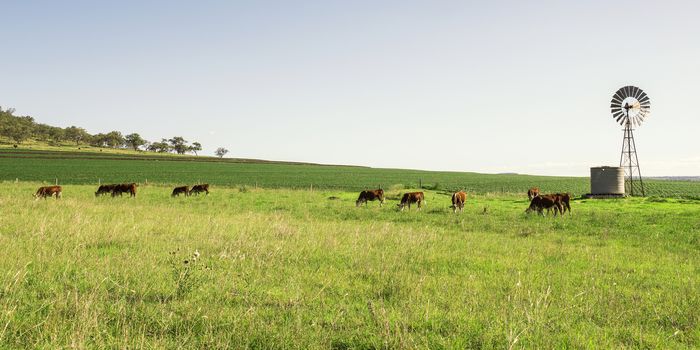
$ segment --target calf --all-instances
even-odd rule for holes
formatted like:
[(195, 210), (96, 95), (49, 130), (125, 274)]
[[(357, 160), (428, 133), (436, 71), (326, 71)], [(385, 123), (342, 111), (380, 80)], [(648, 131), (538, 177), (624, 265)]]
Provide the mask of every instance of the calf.
[(190, 191), (188, 186), (180, 186), (182, 187), (177, 187), (173, 189), (171, 196), (172, 197), (179, 196), (180, 194), (184, 194), (185, 196), (189, 196), (189, 193)]
[(61, 197), (62, 191), (62, 187), (60, 186), (47, 186), (43, 187), (40, 187), (33, 196), (37, 199), (42, 198), (46, 199), (55, 195), (56, 199), (62, 198)]
[(197, 184), (199, 185), (194, 185), (189, 192), (189, 196), (190, 195), (193, 193), (197, 194), (197, 195), (201, 192), (206, 192), (206, 195), (210, 194), (209, 193), (209, 184)]
[(538, 214), (544, 216), (543, 210), (545, 209), (549, 210), (554, 209), (554, 216), (558, 215), (557, 214), (557, 210), (560, 214), (562, 212), (562, 208), (560, 200), (557, 196), (553, 195), (538, 195), (532, 198), (529, 208), (524, 212), (529, 213), (536, 210)]
[(95, 193), (95, 195), (96, 197), (104, 195), (108, 193), (111, 193), (117, 185), (115, 184), (110, 184), (108, 185), (100, 185), (98, 189)]
[(418, 210), (421, 210), (421, 205), (426, 203), (425, 198), (423, 192), (411, 192), (403, 195), (401, 201), (398, 205), (401, 211), (407, 206), (409, 210), (412, 203), (417, 203)]
[(461, 213), (462, 212), (466, 198), (466, 193), (462, 191), (459, 191), (452, 194), (452, 204), (451, 209), (452, 207), (455, 214), (458, 209)]
[(380, 208), (385, 202), (384, 192), (381, 188), (376, 190), (366, 190), (361, 192), (356, 202), (356, 207), (358, 207), (364, 203), (367, 205), (368, 201), (372, 201), (379, 200)]
[(530, 201), (540, 193), (540, 189), (537, 187), (531, 187), (527, 192), (528, 197)]

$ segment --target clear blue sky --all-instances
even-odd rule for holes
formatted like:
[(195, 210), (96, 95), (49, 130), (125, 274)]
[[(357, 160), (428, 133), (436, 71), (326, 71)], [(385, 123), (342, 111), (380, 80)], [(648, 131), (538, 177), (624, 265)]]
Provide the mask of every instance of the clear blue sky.
[(199, 1), (180, 4), (172, 1), (1, 1), (0, 104), (51, 125), (82, 126), (94, 133), (112, 131), (137, 132), (149, 140), (178, 135), (203, 144), (208, 154), (221, 145), (231, 150), (230, 156), (404, 168), (587, 176), (590, 166), (618, 164), (623, 132), (608, 113), (611, 94), (626, 84), (643, 88), (652, 99), (652, 116), (635, 133), (643, 175), (700, 175), (700, 110), (694, 104), (700, 97), (700, 4), (694, 1), (328, 1)]

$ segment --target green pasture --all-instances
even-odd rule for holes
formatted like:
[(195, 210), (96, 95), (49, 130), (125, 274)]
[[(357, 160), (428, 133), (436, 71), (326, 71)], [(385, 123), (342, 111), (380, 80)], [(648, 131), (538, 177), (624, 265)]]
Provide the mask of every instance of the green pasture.
[[(462, 172), (447, 172), (343, 166), (337, 166), (259, 161), (247, 159), (220, 159), (209, 157), (202, 157), (144, 154), (122, 154), (93, 152), (12, 150), (4, 149), (0, 151), (0, 180), (13, 181), (31, 181), (49, 184), (87, 184), (135, 182), (141, 184), (153, 183), (173, 186), (198, 183), (209, 183), (213, 185), (231, 187), (247, 186), (252, 187), (275, 188), (358, 190), (381, 187), (386, 189), (419, 187), (430, 189), (449, 191), (460, 189), (475, 193), (523, 193), (533, 186), (538, 186), (545, 192), (569, 192), (578, 196), (589, 192), (589, 179), (584, 177), (560, 177), (507, 174), (485, 174)], [(646, 180), (647, 193), (652, 196), (700, 199), (700, 181), (678, 181)]]
[[(700, 347), (700, 201), (679, 199), (633, 198), (618, 200), (577, 200), (572, 203), (573, 214), (555, 218), (524, 214), (528, 199), (521, 195), (494, 193), (469, 193), (464, 213), (452, 214), (448, 194), (427, 189), (427, 204), (421, 212), (395, 210), (401, 187), (388, 190), (389, 200), (381, 209), (376, 201), (356, 209), (356, 192), (339, 189), (261, 189), (212, 185), (212, 195), (170, 198), (170, 187), (141, 184), (137, 198), (94, 198), (95, 187), (82, 175), (114, 171), (128, 163), (99, 163), (73, 169), (77, 177), (64, 182), (64, 199), (35, 200), (31, 196), (40, 182), (3, 182), (0, 194), (0, 245), (6, 248), (0, 258), (0, 348), (239, 348), (262, 349), (535, 348), (643, 348), (688, 349)], [(224, 181), (228, 174), (211, 171), (209, 182)], [(364, 184), (349, 173), (344, 179), (361, 188)], [(171, 180), (186, 182), (196, 176), (172, 164), (188, 177)], [(68, 174), (72, 171), (50, 163), (50, 169)], [(268, 181), (283, 181), (269, 172)], [(0, 166), (7, 177), (6, 162)], [(229, 184), (244, 184), (233, 178)], [(13, 163), (28, 172), (31, 168)]]

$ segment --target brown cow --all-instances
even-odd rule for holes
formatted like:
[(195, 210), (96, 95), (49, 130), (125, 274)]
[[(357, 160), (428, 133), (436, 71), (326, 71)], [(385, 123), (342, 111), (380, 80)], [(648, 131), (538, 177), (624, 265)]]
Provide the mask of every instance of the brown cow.
[(557, 196), (562, 207), (562, 214), (563, 214), (568, 210), (570, 215), (571, 213), (570, 200), (571, 197), (569, 193), (556, 193), (555, 196)]
[(462, 191), (459, 191), (452, 194), (452, 204), (451, 209), (452, 207), (455, 214), (458, 209), (461, 213), (462, 212), (466, 198), (466, 193)]
[(527, 191), (528, 197), (530, 201), (540, 193), (540, 189), (537, 187), (532, 187)]
[(115, 186), (112, 191), (112, 197), (118, 196), (116, 195), (122, 196), (123, 193), (130, 193), (130, 197), (136, 197), (136, 187), (137, 187), (136, 183), (132, 183), (128, 184), (121, 184), (115, 185)]
[(361, 192), (356, 202), (356, 207), (358, 207), (365, 202), (366, 207), (368, 205), (368, 201), (372, 201), (379, 200), (380, 208), (385, 202), (385, 198), (383, 189), (377, 189), (375, 190), (365, 190)]
[(173, 189), (173, 191), (171, 195), (171, 197), (179, 196), (180, 194), (184, 194), (185, 196), (189, 196), (190, 191), (188, 186), (180, 186), (182, 187), (177, 187)]
[(524, 212), (529, 213), (536, 210), (540, 215), (544, 216), (543, 210), (547, 208), (548, 212), (552, 209), (554, 210), (554, 216), (556, 216), (558, 211), (560, 213), (562, 212), (562, 208), (560, 200), (557, 196), (553, 195), (538, 195), (532, 198), (529, 208)]
[(403, 195), (401, 201), (398, 205), (401, 211), (407, 206), (409, 210), (412, 203), (417, 203), (418, 210), (421, 210), (421, 205), (426, 203), (425, 198), (423, 192), (411, 192)]
[(48, 199), (46, 198), (51, 197), (55, 194), (56, 199), (62, 198), (61, 197), (62, 191), (62, 187), (60, 186), (46, 186), (44, 187), (40, 187), (33, 196), (38, 200), (40, 198)]
[(107, 194), (107, 193), (111, 193), (117, 185), (115, 184), (109, 184), (107, 185), (100, 185), (98, 189), (95, 193), (95, 195), (96, 197)]
[(193, 193), (197, 194), (197, 195), (201, 192), (206, 192), (206, 195), (210, 194), (209, 193), (209, 184), (197, 184), (199, 185), (194, 185), (189, 192), (189, 196), (190, 195)]

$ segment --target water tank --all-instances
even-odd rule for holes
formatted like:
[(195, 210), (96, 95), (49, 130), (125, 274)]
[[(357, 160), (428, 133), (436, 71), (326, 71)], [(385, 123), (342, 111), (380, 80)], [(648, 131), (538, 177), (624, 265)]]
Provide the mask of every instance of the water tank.
[(620, 167), (601, 166), (603, 167), (593, 167), (590, 169), (591, 177), (590, 175), (591, 195), (624, 195), (625, 193), (624, 169)]

